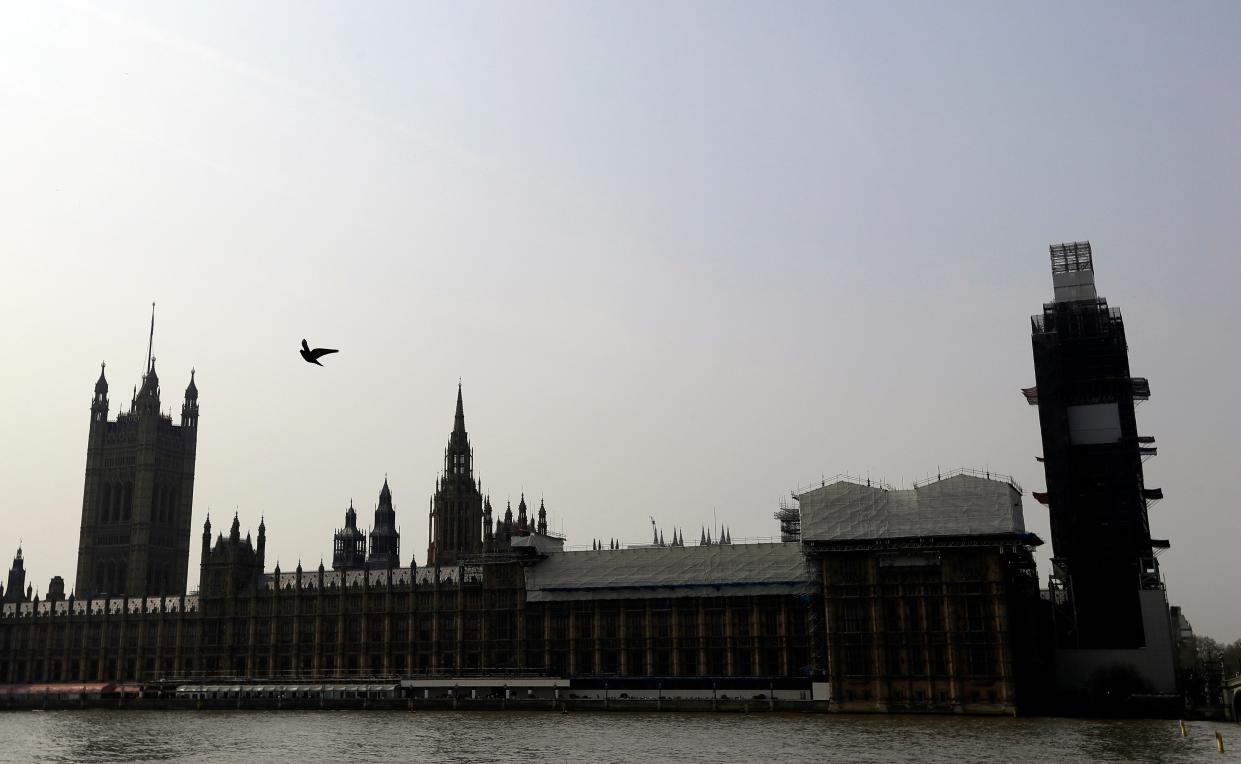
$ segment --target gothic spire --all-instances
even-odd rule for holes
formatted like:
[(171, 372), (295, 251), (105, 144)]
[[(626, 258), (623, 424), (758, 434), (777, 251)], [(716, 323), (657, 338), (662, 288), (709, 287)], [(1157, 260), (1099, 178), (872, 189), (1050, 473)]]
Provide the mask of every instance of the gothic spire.
[(95, 385), (95, 393), (102, 395), (106, 395), (108, 390), (108, 384), (105, 377), (105, 373), (106, 363), (101, 363), (101, 371), (100, 376)]
[(462, 390), (461, 384), (459, 380), (458, 394), (456, 404), (454, 427), (454, 432), (465, 432), (463, 407)]

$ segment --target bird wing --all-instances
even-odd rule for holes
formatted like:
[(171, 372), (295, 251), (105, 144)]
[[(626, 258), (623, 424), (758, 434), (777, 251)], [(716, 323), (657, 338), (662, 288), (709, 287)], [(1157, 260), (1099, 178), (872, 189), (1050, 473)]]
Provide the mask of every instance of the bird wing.
[(310, 349), (307, 341), (304, 337), (301, 343), (302, 349), (305, 351), (309, 351)]
[(336, 349), (317, 348), (309, 352), (312, 359), (317, 359), (325, 355), (340, 352)]

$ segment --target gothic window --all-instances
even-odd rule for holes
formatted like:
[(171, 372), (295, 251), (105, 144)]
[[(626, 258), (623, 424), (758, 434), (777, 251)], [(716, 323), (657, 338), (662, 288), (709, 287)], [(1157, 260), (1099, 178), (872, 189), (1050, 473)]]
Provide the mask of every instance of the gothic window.
[(102, 517), (102, 522), (106, 523), (110, 521), (110, 506), (112, 490), (112, 483), (103, 483), (101, 494), (100, 506)]
[(869, 630), (868, 615), (864, 602), (857, 600), (848, 600), (843, 603), (843, 611), (842, 615), (843, 631), (848, 632), (861, 632)]
[(971, 598), (966, 601), (967, 606), (966, 611), (966, 622), (965, 626), (967, 631), (983, 631), (987, 630), (988, 622), (987, 603), (980, 598)]

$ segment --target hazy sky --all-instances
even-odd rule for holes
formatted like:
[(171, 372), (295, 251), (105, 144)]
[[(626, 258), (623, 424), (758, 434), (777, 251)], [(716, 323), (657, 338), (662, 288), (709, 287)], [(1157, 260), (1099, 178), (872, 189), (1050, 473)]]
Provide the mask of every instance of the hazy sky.
[[(402, 557), (426, 561), (426, 511), (450, 428), (459, 376), (479, 474), (495, 505), (544, 495), (554, 524), (580, 546), (596, 537), (646, 541), (651, 521), (692, 538), (718, 517), (736, 539), (777, 535), (772, 512), (790, 489), (845, 471), (903, 484), (960, 464), (1012, 474), (1026, 489), (1026, 524), (1049, 540), (1046, 510), (1027, 494), (1043, 488), (1037, 415), (1018, 391), (1034, 382), (1028, 320), (1052, 294), (1047, 244), (1091, 239), (1100, 293), (1124, 311), (1134, 373), (1150, 377), (1154, 397), (1138, 409), (1140, 429), (1159, 438), (1146, 478), (1169, 497), (1151, 511), (1152, 534), (1173, 541), (1161, 558), (1170, 594), (1201, 634), (1241, 638), (1241, 511), (1236, 498), (1241, 263), (1241, 3), (998, 3), (169, 3), (0, 4), (0, 399), (9, 407), (0, 434), (3, 566), (22, 537), (33, 584), (74, 575), (90, 398), (100, 361), (107, 361), (114, 416), (144, 369), (150, 301), (159, 303), (154, 346), (165, 406), (177, 414), (193, 366), (202, 400), (191, 560), (208, 507), (218, 531), (239, 508), (243, 530), (268, 522), (268, 564), (318, 566), (351, 498), (367, 524), (386, 472), (402, 530)], [(300, 338), (342, 350), (318, 369), (298, 358)]]

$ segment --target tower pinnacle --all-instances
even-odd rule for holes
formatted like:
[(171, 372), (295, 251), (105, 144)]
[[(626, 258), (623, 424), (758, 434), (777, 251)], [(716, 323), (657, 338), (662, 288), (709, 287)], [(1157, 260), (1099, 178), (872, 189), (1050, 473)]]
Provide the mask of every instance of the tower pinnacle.
[(454, 432), (465, 432), (463, 406), (462, 389), (460, 381), (459, 384), (456, 405), (454, 427)]

